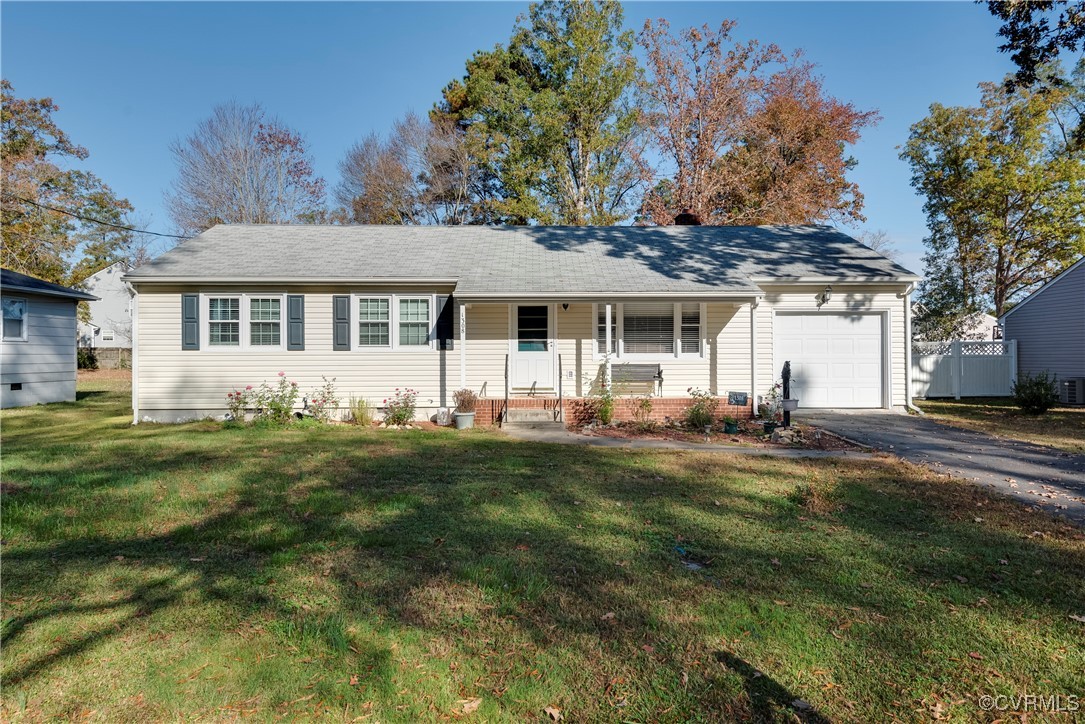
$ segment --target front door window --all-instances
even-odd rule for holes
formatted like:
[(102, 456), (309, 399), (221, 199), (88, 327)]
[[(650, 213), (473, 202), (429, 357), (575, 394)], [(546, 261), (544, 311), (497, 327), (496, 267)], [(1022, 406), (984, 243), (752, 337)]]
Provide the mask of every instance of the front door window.
[(549, 306), (543, 305), (539, 306), (517, 306), (517, 349), (521, 352), (548, 352), (548, 339), (549, 333), (548, 316)]

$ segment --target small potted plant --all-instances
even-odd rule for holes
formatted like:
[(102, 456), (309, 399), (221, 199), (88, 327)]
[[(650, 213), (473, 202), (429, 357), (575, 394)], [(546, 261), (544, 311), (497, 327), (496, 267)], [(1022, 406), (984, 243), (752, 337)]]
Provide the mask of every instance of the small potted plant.
[(728, 416), (723, 418), (723, 425), (724, 433), (732, 435), (739, 433), (738, 421), (733, 417)]
[(479, 396), (473, 391), (467, 388), (458, 390), (453, 393), (453, 399), (456, 404), (456, 408), (454, 414), (455, 425), (456, 429), (465, 429), (472, 428), (474, 424), (476, 404)]

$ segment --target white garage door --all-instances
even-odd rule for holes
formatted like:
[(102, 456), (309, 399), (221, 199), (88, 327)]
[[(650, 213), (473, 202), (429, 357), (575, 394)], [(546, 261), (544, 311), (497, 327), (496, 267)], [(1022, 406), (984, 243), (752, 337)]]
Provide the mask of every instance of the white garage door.
[(882, 316), (875, 314), (834, 315), (830, 314), (778, 314), (775, 323), (777, 376), (786, 360), (791, 361), (792, 377), (792, 398), (799, 398), (801, 408), (879, 408), (883, 406), (883, 343)]

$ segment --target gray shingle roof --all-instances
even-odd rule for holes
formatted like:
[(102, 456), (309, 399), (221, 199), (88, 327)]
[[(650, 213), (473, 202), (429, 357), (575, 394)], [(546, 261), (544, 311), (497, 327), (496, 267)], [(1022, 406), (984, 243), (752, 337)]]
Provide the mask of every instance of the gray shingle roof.
[(757, 291), (756, 282), (774, 278), (891, 281), (916, 279), (909, 271), (837, 230), (823, 226), (736, 227), (703, 226), (635, 227), (573, 227), (218, 225), (127, 275), (133, 281), (267, 281), (328, 282), (373, 279), (455, 279), (457, 294), (474, 295), (566, 293), (741, 293)]
[(94, 301), (99, 298), (85, 292), (6, 269), (0, 269), (0, 289), (6, 292), (18, 292), (39, 294), (48, 296), (65, 297), (80, 300)]

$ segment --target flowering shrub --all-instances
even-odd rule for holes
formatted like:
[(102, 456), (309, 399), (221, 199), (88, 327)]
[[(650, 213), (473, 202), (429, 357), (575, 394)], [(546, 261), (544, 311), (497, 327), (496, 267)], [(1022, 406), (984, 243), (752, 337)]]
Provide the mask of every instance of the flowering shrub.
[(654, 423), (651, 419), (651, 415), (653, 408), (653, 402), (650, 395), (632, 397), (632, 414), (634, 419), (635, 427), (640, 430), (647, 431), (654, 427)]
[(324, 386), (312, 391), (307, 399), (308, 408), (314, 419), (324, 423), (329, 421), (332, 408), (338, 408), (339, 400), (334, 386), (335, 378), (329, 381), (326, 377), (321, 376), (324, 381)]
[(694, 401), (685, 411), (685, 423), (692, 428), (701, 429), (711, 426), (715, 420), (715, 416), (719, 401), (711, 392), (693, 388), (686, 388)]
[(243, 422), (246, 409), (254, 410), (256, 418), (280, 424), (284, 424), (292, 419), (298, 395), (298, 386), (296, 382), (286, 380), (285, 372), (279, 371), (277, 383), (274, 387), (263, 381), (258, 389), (249, 384), (243, 391), (235, 390), (227, 394), (227, 404), (231, 418)]
[(409, 388), (396, 388), (394, 397), (384, 399), (383, 403), (385, 407), (384, 422), (390, 425), (404, 425), (409, 423), (414, 419), (417, 396), (417, 391)]
[(235, 390), (226, 394), (227, 399), (228, 415), (231, 420), (241, 422), (245, 422), (245, 413), (251, 403), (251, 395), (252, 385), (247, 385), (244, 391)]

